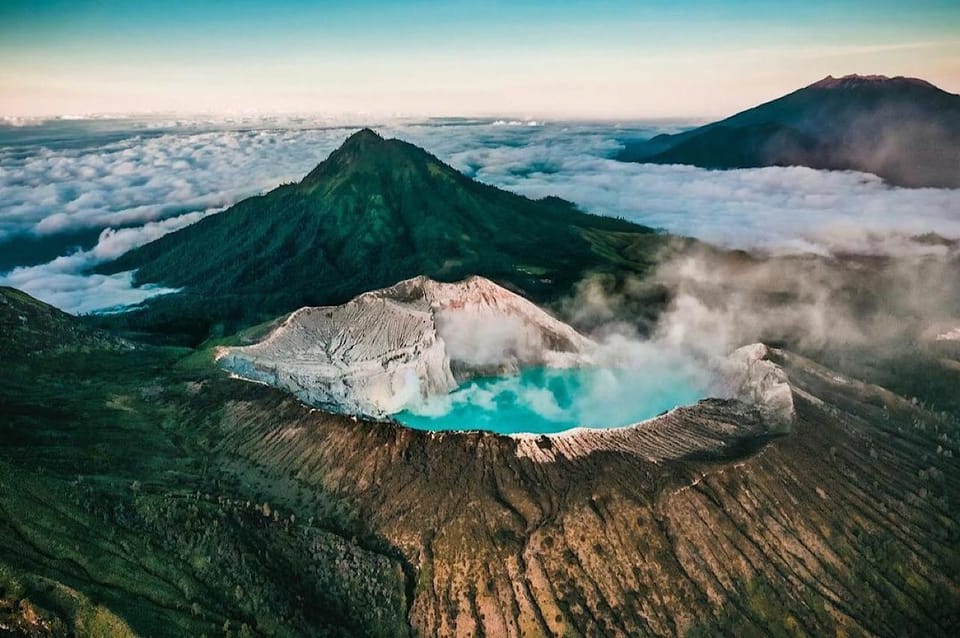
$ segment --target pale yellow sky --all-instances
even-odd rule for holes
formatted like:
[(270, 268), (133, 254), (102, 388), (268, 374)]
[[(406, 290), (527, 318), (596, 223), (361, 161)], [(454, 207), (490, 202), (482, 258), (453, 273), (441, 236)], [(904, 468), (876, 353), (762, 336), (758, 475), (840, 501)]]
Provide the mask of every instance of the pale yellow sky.
[(816, 0), (795, 7), (749, 0), (737, 3), (702, 0), (677, 0), (669, 6), (653, 3), (507, 3), (497, 9), (462, 3), (400, 3), (370, 0), (359, 6), (336, 2), (322, 6), (291, 0), (275, 5), (247, 3), (229, 13), (213, 5), (182, 5), (174, 12), (167, 3), (151, 0), (142, 5), (80, 0), (65, 7), (9, 0), (0, 11), (0, 115), (25, 116), (102, 113), (180, 112), (185, 113), (271, 112), (364, 113), (375, 115), (503, 115), (567, 118), (717, 117), (772, 99), (824, 77), (856, 73), (921, 77), (953, 93), (960, 91), (960, 4), (921, 0), (911, 3)]

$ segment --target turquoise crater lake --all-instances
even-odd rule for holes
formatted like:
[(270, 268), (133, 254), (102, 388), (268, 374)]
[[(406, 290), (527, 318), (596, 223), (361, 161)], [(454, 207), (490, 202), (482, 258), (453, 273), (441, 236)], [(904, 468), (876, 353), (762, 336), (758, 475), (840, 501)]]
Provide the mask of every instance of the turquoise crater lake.
[(485, 430), (503, 434), (530, 433), (557, 433), (577, 427), (603, 428), (622, 427), (653, 417), (678, 406), (691, 404), (706, 396), (708, 386), (703, 376), (682, 368), (641, 371), (632, 369), (587, 367), (566, 369), (544, 368), (525, 369), (516, 375), (478, 378), (464, 383), (449, 394), (428, 397), (391, 416), (403, 425), (417, 429), (433, 431)]

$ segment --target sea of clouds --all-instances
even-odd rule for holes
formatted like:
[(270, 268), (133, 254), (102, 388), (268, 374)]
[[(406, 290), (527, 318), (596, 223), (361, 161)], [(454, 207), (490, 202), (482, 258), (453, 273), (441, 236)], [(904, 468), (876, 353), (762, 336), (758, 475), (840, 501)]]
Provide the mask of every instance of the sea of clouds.
[[(240, 199), (301, 178), (360, 126), (360, 122), (302, 117), (250, 119), (43, 120), (0, 123), (0, 252), (26, 241), (64, 242), (63, 238), (86, 232), (92, 239), (67, 246), (59, 257), (44, 263), (16, 263), (0, 275), (0, 284), (18, 287), (69, 312), (91, 312), (136, 303), (171, 290), (158, 287), (132, 289), (129, 272), (109, 277), (88, 274), (92, 266), (221, 210)], [(455, 119), (423, 121), (397, 120), (369, 123), (379, 133), (418, 144), (473, 178), (533, 197), (556, 195), (573, 201), (586, 211), (621, 217), (726, 246), (783, 253), (888, 252), (926, 250), (928, 245), (903, 240), (912, 235), (932, 232), (960, 239), (960, 190), (891, 188), (874, 176), (852, 172), (828, 172), (796, 167), (711, 172), (693, 167), (628, 164), (610, 159), (626, 140), (682, 129), (679, 122), (585, 123)]]

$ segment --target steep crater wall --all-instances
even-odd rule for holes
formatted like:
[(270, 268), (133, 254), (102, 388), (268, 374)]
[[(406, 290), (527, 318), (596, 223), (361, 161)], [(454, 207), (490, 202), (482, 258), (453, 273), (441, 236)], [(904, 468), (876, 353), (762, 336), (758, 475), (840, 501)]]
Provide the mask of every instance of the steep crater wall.
[[(219, 364), (238, 376), (287, 390), (306, 403), (326, 411), (377, 419), (400, 412), (410, 404), (433, 396), (446, 395), (473, 377), (512, 374), (529, 367), (566, 368), (596, 364), (599, 358), (610, 357), (594, 342), (525, 299), (479, 276), (455, 283), (441, 283), (420, 276), (384, 289), (366, 293), (339, 307), (305, 307), (293, 313), (262, 342), (249, 346), (219, 349)], [(757, 344), (739, 349), (717, 367), (718, 381), (711, 396), (738, 399), (751, 406), (759, 406), (771, 428), (787, 428), (794, 408), (784, 372), (767, 360), (767, 347)], [(636, 392), (640, 389), (626, 387), (620, 392)], [(467, 422), (451, 430), (470, 427)], [(611, 441), (621, 435), (610, 432)], [(530, 449), (531, 456), (543, 456)]]

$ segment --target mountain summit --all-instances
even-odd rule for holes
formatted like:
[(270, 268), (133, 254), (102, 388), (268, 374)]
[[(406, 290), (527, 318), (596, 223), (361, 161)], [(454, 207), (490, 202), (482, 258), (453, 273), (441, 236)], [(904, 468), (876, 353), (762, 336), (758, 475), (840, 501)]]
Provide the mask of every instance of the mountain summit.
[(898, 76), (892, 78), (882, 75), (868, 75), (850, 74), (837, 78), (830, 75), (808, 86), (807, 88), (826, 89), (859, 89), (870, 87), (881, 89), (888, 89), (895, 86), (905, 87), (909, 86), (940, 90), (932, 84), (922, 79)]
[[(450, 178), (462, 177), (459, 173), (422, 149), (398, 139), (385, 139), (369, 128), (364, 128), (348, 137), (341, 146), (330, 154), (328, 158), (306, 175), (300, 183), (301, 188), (309, 192), (319, 189), (328, 192), (341, 185), (344, 179), (384, 179), (388, 181), (404, 176), (411, 177), (418, 172), (427, 171), (419, 176), (429, 180), (439, 178), (445, 175)], [(377, 183), (366, 183), (363, 188), (377, 188)]]
[(124, 318), (133, 326), (184, 334), (189, 329), (192, 339), (204, 337), (208, 328), (221, 324), (226, 330), (258, 322), (304, 306), (337, 305), (365, 291), (385, 287), (418, 274), (449, 282), (480, 274), (544, 302), (564, 294), (589, 270), (645, 268), (647, 251), (636, 249), (635, 242), (659, 242), (651, 229), (620, 220), (583, 213), (570, 203), (553, 197), (535, 201), (470, 179), (421, 148), (397, 139), (385, 139), (367, 128), (352, 135), (299, 183), (283, 185), (264, 195), (243, 200), (227, 210), (128, 253), (100, 269), (106, 273), (136, 269), (136, 283), (160, 282), (183, 289), (181, 293), (155, 300)]
[(326, 161), (321, 163), (302, 180), (306, 182), (316, 182), (321, 180), (324, 174), (345, 168), (356, 160), (375, 153), (381, 153), (390, 146), (384, 138), (369, 128), (364, 128), (349, 136), (340, 147), (333, 152)]
[(921, 79), (872, 75), (848, 75), (840, 78), (829, 76), (785, 96), (716, 122), (675, 135), (660, 135), (650, 140), (628, 142), (618, 158), (624, 161), (688, 164), (719, 169), (798, 165), (824, 169), (855, 170), (874, 173), (892, 184), (910, 187), (960, 187), (960, 96), (946, 92)]

